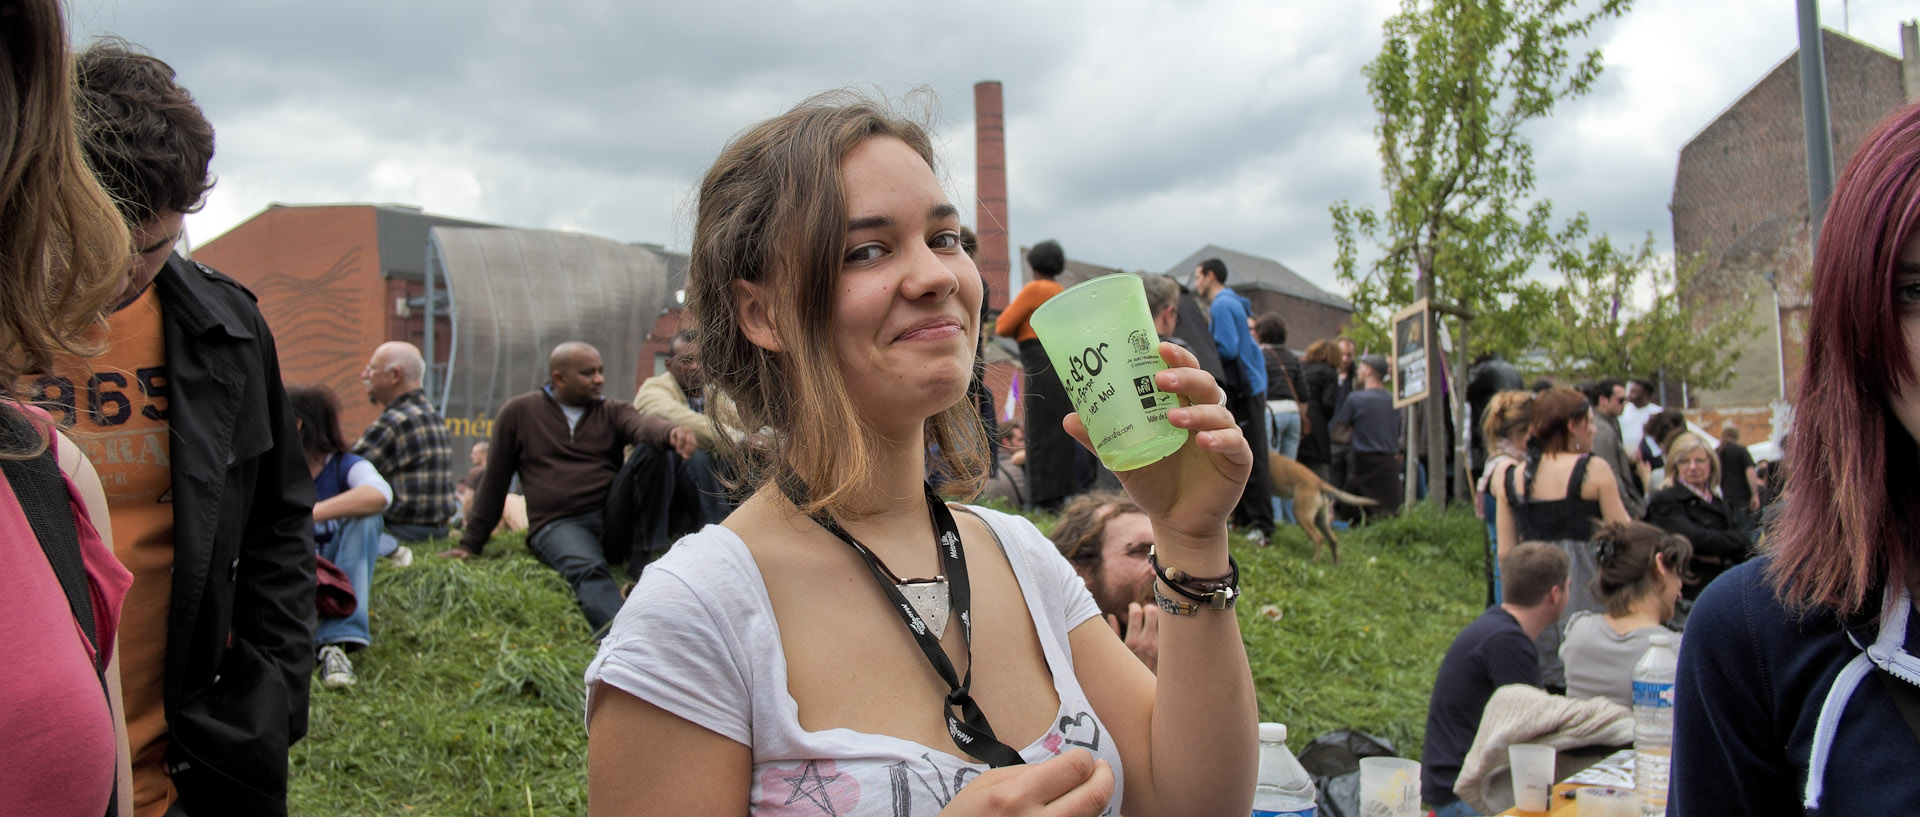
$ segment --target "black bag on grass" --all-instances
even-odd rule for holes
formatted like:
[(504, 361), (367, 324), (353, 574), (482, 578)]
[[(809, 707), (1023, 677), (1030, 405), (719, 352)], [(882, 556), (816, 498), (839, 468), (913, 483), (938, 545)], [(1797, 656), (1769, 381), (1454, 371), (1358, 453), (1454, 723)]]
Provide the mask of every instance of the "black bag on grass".
[(1317, 806), (1320, 817), (1359, 817), (1359, 762), (1362, 758), (1379, 756), (1398, 757), (1389, 740), (1350, 729), (1341, 729), (1318, 736), (1308, 743), (1298, 755), (1298, 760), (1312, 778), (1318, 790)]

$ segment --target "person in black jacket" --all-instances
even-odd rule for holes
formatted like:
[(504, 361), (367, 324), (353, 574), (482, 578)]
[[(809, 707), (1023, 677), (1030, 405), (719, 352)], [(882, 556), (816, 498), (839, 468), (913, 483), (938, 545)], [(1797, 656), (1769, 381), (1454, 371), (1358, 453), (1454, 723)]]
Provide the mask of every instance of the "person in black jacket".
[[(1266, 402), (1268, 451), (1296, 460), (1302, 439), (1305, 400), (1301, 385), (1305, 376), (1300, 360), (1286, 345), (1287, 329), (1284, 319), (1276, 312), (1267, 312), (1255, 318), (1255, 334), (1262, 350), (1267, 378)], [(1294, 522), (1291, 499), (1276, 498), (1270, 499), (1274, 506), (1276, 519), (1290, 524)]]
[[(1486, 410), (1496, 395), (1503, 392), (1524, 390), (1524, 382), (1516, 367), (1493, 351), (1478, 357), (1467, 373), (1466, 397), (1471, 416), (1470, 430), (1479, 431), (1484, 427)], [(1471, 434), (1470, 472), (1476, 480), (1480, 479), (1488, 456), (1487, 443), (1480, 434)]]
[(1277, 313), (1268, 312), (1255, 319), (1255, 335), (1262, 348), (1269, 384), (1265, 396), (1269, 411), (1269, 449), (1296, 460), (1301, 438), (1301, 405), (1305, 399), (1300, 385), (1304, 378), (1302, 362), (1286, 345), (1287, 329), (1284, 319)]
[(1738, 527), (1731, 509), (1717, 493), (1720, 480), (1718, 460), (1708, 443), (1695, 432), (1681, 431), (1668, 438), (1666, 486), (1648, 501), (1647, 521), (1670, 532), (1686, 536), (1694, 548), (1693, 577), (1684, 588), (1686, 597), (1692, 599), (1719, 574), (1746, 559), (1749, 554), (1750, 540)]
[[(183, 214), (198, 209), (210, 184), (213, 129), (167, 64), (120, 41), (104, 41), (78, 56), (75, 67), (81, 145), (132, 231), (134, 255), (119, 306), (107, 319), (115, 342), (87, 381), (62, 383), (57, 373), (38, 396), (60, 416), (102, 432), (86, 450), (110, 479), (109, 504), (117, 552), (135, 575), (120, 639), (134, 774), (134, 801), (139, 813), (285, 815), (289, 747), (307, 731), (309, 673), (314, 662), (315, 566), (311, 516), (314, 488), (283, 387), (274, 340), (250, 293), (233, 280), (171, 252), (183, 232)], [(75, 387), (83, 387), (89, 398), (76, 408)]]
[(1301, 390), (1304, 397), (1307, 411), (1303, 418), (1307, 427), (1301, 438), (1296, 460), (1312, 469), (1324, 480), (1331, 480), (1332, 451), (1329, 421), (1337, 409), (1341, 391), (1338, 374), (1335, 366), (1338, 349), (1332, 341), (1322, 340), (1309, 345), (1303, 362)]

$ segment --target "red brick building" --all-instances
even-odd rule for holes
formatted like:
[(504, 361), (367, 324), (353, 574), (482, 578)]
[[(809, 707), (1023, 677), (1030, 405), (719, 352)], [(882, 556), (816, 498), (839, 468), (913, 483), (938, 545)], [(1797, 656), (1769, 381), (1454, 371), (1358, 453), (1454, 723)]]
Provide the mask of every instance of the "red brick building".
[[(490, 227), (495, 225), (425, 214), (415, 207), (351, 204), (300, 206), (274, 205), (192, 251), (194, 258), (242, 282), (258, 297), (261, 311), (276, 336), (284, 383), (330, 387), (342, 401), (344, 433), (352, 440), (380, 411), (367, 401), (359, 376), (373, 349), (387, 340), (406, 340), (425, 348), (425, 314), (408, 302), (423, 293), (428, 231), (435, 226)], [(448, 326), (443, 316), (436, 341), (438, 364), (444, 364)]]
[[(427, 214), (401, 205), (273, 206), (194, 251), (194, 258), (234, 277), (254, 292), (276, 337), (285, 383), (326, 386), (341, 398), (346, 436), (355, 438), (380, 409), (366, 401), (359, 374), (375, 346), (390, 340), (406, 340), (430, 353), (429, 397), (442, 404), (457, 446), (489, 437), (492, 418), (506, 398), (544, 382), (547, 354), (559, 341), (581, 339), (599, 346), (608, 366), (607, 397), (630, 400), (638, 382), (662, 369), (668, 340), (684, 320), (672, 307), (675, 292), (684, 286), (686, 256), (652, 245), (631, 245), (591, 236), (512, 228)], [(429, 344), (424, 293), (431, 279), (435, 292), (435, 335)]]
[[(1675, 251), (1683, 259), (1701, 253), (1703, 269), (1689, 300), (1697, 314), (1708, 315), (1724, 310), (1747, 310), (1758, 331), (1743, 344), (1732, 385), (1718, 391), (1694, 390), (1684, 398), (1703, 426), (1716, 430), (1725, 419), (1740, 425), (1745, 441), (1775, 438), (1775, 408), (1793, 397), (1803, 361), (1811, 268), (1808, 191), (1798, 52), (1788, 55), (1681, 148), (1671, 204)], [(1904, 81), (1902, 60), (1833, 30), (1825, 30), (1823, 39), (1836, 176), (1871, 127), (1920, 91)], [(1651, 380), (1654, 372), (1633, 374)], [(1669, 391), (1669, 404), (1681, 401)]]

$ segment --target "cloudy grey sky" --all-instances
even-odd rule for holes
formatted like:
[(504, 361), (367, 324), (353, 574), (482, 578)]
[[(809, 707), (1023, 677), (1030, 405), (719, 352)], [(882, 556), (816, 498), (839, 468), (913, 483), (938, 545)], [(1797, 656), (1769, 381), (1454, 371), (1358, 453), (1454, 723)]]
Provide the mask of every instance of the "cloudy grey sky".
[[(859, 85), (898, 95), (922, 85), (934, 91), (942, 170), (958, 203), (973, 201), (972, 83), (986, 78), (1005, 83), (1012, 239), (1019, 245), (1056, 237), (1075, 259), (1131, 269), (1164, 269), (1208, 242), (1280, 260), (1335, 293), (1330, 203), (1380, 200), (1371, 106), (1359, 71), (1380, 49), (1380, 27), (1398, 0), (1066, 0), (953, 4), (811, 0), (784, 2), (621, 0), (539, 3), (499, 0), (290, 3), (273, 0), (71, 0), (69, 23), (77, 39), (117, 33), (172, 63), (218, 129), (217, 184), (204, 211), (187, 220), (193, 241), (207, 241), (273, 203), (405, 202), (436, 214), (687, 247), (693, 185), (729, 136), (819, 90)], [(1669, 201), (1675, 160), (1682, 144), (1797, 46), (1792, 0), (1639, 0), (1629, 15), (1595, 34), (1608, 68), (1594, 92), (1532, 129), (1543, 194), (1562, 215), (1585, 210), (1600, 230), (1631, 239), (1652, 231), (1663, 249), (1670, 246)], [(1915, 15), (1910, 0), (1820, 0), (1822, 23), (1898, 55), (1898, 21)]]

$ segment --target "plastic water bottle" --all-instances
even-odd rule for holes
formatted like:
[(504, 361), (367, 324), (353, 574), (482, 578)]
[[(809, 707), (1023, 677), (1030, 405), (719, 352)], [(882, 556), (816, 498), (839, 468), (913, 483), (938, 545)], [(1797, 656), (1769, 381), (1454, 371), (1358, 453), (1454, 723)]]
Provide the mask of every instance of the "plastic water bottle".
[(1251, 817), (1317, 817), (1316, 790), (1311, 777), (1286, 747), (1286, 726), (1276, 723), (1260, 723), (1259, 728), (1260, 751), (1258, 773)]
[(1632, 682), (1635, 726), (1635, 784), (1641, 800), (1643, 815), (1664, 815), (1666, 810), (1672, 742), (1672, 720), (1677, 655), (1671, 645), (1672, 638), (1664, 633), (1651, 636), (1651, 645), (1635, 666)]

